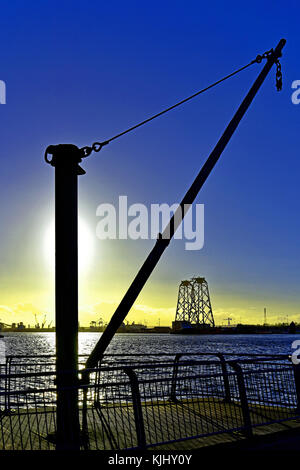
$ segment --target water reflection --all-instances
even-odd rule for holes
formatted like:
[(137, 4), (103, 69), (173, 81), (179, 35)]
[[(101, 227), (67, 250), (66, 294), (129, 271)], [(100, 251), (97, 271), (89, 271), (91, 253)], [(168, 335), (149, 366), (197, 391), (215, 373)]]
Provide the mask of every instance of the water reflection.
[[(121, 354), (131, 353), (142, 354), (160, 353), (195, 352), (219, 352), (247, 354), (254, 353), (264, 354), (268, 353), (275, 354), (287, 354), (291, 353), (291, 343), (299, 337), (295, 335), (212, 335), (187, 336), (164, 334), (117, 334), (113, 340), (107, 352)], [(6, 355), (14, 355), (23, 354), (27, 355), (42, 354), (54, 354), (55, 350), (55, 333), (3, 333), (5, 345)], [(79, 333), (79, 354), (89, 354), (100, 337), (102, 333), (91, 333)]]

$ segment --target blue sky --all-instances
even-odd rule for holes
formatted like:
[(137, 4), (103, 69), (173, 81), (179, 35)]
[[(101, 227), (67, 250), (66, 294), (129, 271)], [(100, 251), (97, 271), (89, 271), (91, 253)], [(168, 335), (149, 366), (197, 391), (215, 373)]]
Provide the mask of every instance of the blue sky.
[[(275, 69), (271, 72), (247, 114), (197, 200), (205, 205), (205, 246), (199, 253), (185, 251), (183, 242), (175, 241), (168, 250), (137, 303), (141, 309), (134, 309), (130, 318), (141, 320), (148, 316), (148, 323), (155, 324), (160, 316), (166, 324), (174, 317), (178, 285), (181, 279), (195, 275), (205, 275), (210, 285), (213, 306), (220, 323), (227, 314), (246, 321), (262, 321), (264, 305), (274, 320), (286, 313), (300, 321), (299, 219), (298, 214), (300, 162), (298, 148), (300, 107), (291, 103), (291, 83), (300, 77), (298, 8), (296, 2), (253, 2), (243, 5), (239, 2), (97, 2), (59, 1), (29, 2), (15, 1), (3, 6), (0, 19), (1, 51), (1, 79), (7, 84), (7, 105), (0, 105), (1, 135), (0, 215), (1, 219), (1, 301), (0, 318), (32, 321), (32, 312), (46, 311), (50, 320), (53, 316), (53, 274), (48, 268), (42, 255), (44, 234), (53, 218), (54, 171), (43, 162), (43, 153), (48, 144), (73, 143), (81, 147), (97, 140), (104, 140), (252, 60), (256, 55), (275, 46), (281, 37), (288, 39), (282, 60), (284, 90), (278, 94), (275, 89)], [(103, 202), (115, 203), (119, 195), (127, 195), (130, 203), (178, 202), (206, 159), (261, 67), (257, 64), (224, 84), (150, 124), (118, 140), (83, 162), (88, 174), (80, 178), (80, 213), (94, 235), (96, 225), (96, 207)], [(91, 267), (80, 286), (81, 316), (86, 322), (100, 314), (107, 319), (151, 247), (153, 241), (99, 241), (95, 237)]]

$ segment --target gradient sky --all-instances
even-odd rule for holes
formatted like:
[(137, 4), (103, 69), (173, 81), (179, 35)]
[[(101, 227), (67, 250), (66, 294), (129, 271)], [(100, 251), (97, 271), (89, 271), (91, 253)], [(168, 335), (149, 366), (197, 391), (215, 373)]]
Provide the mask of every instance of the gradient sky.
[[(0, 191), (1, 243), (0, 318), (6, 322), (19, 321), (34, 324), (34, 312), (40, 316), (45, 312), (49, 321), (54, 318), (54, 283), (53, 272), (45, 255), (45, 235), (54, 218), (54, 169), (43, 162), (44, 150), (48, 144), (73, 143), (81, 147), (107, 138), (216, 80), (253, 59), (257, 54), (274, 47), (282, 36), (288, 40), (282, 61), (284, 90), (278, 94), (275, 89), (275, 69), (270, 74), (197, 200), (205, 205), (205, 247), (200, 251), (185, 251), (183, 241), (173, 241), (128, 317), (130, 321), (146, 321), (148, 325), (170, 324), (175, 314), (179, 281), (194, 275), (205, 276), (209, 283), (212, 303), (217, 323), (221, 324), (228, 315), (241, 322), (263, 322), (263, 308), (267, 306), (269, 322), (285, 318), (300, 320), (299, 174), (300, 170), (299, 139), (300, 106), (291, 103), (292, 82), (300, 78), (299, 8), (296, 2), (265, 1), (241, 2), (158, 1), (144, 2), (51, 1), (15, 1), (2, 5), (0, 18), (1, 54), (0, 78), (7, 84), (7, 105), (0, 105), (1, 133), (1, 170)], [(115, 203), (120, 195), (127, 195), (129, 203), (177, 203), (197, 173), (261, 68), (256, 65), (231, 80), (156, 121), (118, 140), (83, 162), (88, 174), (80, 177), (80, 216), (90, 231), (89, 269), (80, 275), (80, 322), (86, 324), (101, 317), (107, 321), (139, 267), (153, 245), (153, 241), (101, 241), (96, 238), (96, 208), (101, 202)]]

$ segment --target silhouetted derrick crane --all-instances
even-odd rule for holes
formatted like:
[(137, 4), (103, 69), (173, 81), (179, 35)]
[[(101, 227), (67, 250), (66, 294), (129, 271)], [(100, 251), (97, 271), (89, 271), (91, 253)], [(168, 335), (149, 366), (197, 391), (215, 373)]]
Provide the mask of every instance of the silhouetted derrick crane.
[[(68, 149), (73, 149), (73, 161), (81, 162), (82, 158), (88, 157), (93, 151), (98, 152), (105, 146), (114, 140), (171, 110), (196, 96), (253, 64), (262, 62), (262, 59), (266, 59), (266, 63), (245, 97), (220, 138), (177, 208), (163, 232), (158, 234), (156, 243), (135, 277), (114, 313), (104, 332), (95, 346), (86, 363), (87, 368), (97, 367), (116, 332), (124, 321), (127, 315), (149, 278), (186, 214), (186, 209), (192, 205), (198, 194), (211, 173), (238, 126), (268, 74), (274, 64), (276, 65), (276, 85), (278, 92), (282, 87), (282, 77), (280, 59), (286, 41), (282, 38), (277, 45), (276, 48), (259, 55), (247, 65), (227, 76), (217, 82), (171, 107), (128, 129), (103, 142), (94, 142), (91, 147), (87, 146), (80, 149), (72, 145), (56, 146), (50, 146), (46, 149), (45, 160), (55, 167), (60, 148), (66, 154)], [(53, 159), (49, 159), (49, 155), (53, 155)], [(78, 171), (82, 173), (80, 166)]]
[(192, 325), (197, 327), (204, 326), (208, 326), (215, 327), (209, 292), (208, 284), (204, 277), (196, 277), (189, 280), (185, 280), (181, 282), (179, 288), (175, 322), (188, 322)]

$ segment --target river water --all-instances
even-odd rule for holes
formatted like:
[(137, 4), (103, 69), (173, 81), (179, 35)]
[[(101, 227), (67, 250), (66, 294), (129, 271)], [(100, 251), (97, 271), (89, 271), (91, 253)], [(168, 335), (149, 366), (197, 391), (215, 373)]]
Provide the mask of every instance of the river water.
[[(300, 339), (300, 335), (291, 335), (287, 334), (275, 335), (264, 334), (256, 335), (195, 335), (191, 336), (181, 335), (159, 334), (117, 334), (114, 338), (107, 352), (119, 354), (128, 354), (133, 353), (137, 354), (168, 353), (172, 354), (179, 353), (195, 353), (204, 352), (214, 353), (218, 352), (238, 354), (289, 354), (293, 352), (292, 347), (293, 341)], [(1, 355), (27, 355), (54, 354), (55, 350), (55, 333), (1, 333), (5, 337), (0, 339)], [(89, 354), (100, 337), (102, 333), (91, 333), (79, 333), (79, 354)]]

